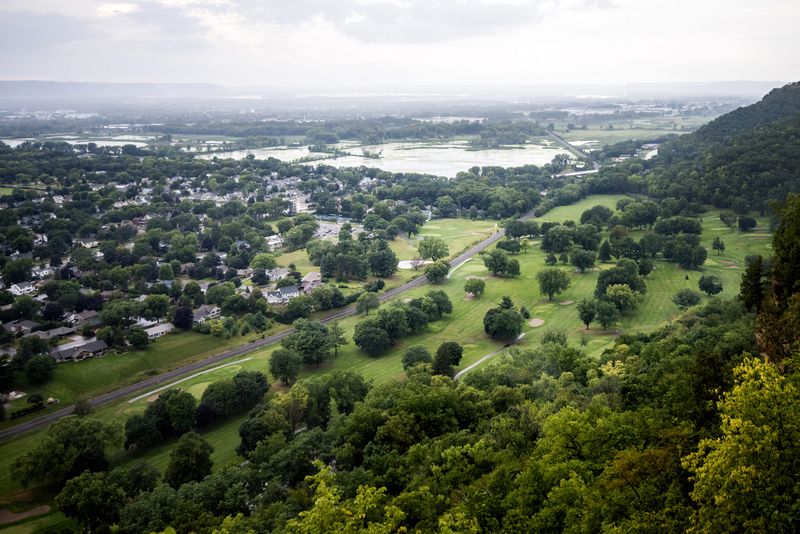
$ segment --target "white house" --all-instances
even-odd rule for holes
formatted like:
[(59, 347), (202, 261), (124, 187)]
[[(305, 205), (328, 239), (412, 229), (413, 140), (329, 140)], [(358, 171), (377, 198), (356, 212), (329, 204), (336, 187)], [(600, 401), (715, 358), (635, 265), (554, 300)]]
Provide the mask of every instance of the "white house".
[(221, 314), (221, 310), (219, 307), (210, 305), (203, 305), (194, 310), (193, 311), (193, 322), (197, 324), (201, 324), (206, 322), (208, 320), (219, 318)]
[(21, 282), (16, 284), (12, 284), (10, 288), (9, 287), (10, 292), (16, 296), (27, 295), (32, 293), (35, 291), (35, 287), (29, 282)]
[(149, 340), (154, 340), (167, 334), (172, 332), (175, 328), (172, 323), (162, 323), (145, 329)]

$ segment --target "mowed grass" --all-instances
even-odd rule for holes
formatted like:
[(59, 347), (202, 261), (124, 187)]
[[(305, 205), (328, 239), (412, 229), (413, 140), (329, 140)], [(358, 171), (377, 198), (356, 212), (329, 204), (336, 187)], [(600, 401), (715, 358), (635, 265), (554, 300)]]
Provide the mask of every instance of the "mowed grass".
[[(53, 379), (40, 386), (29, 386), (24, 383), (24, 376), (20, 377), (23, 383), (21, 389), (28, 394), (39, 393), (46, 399), (51, 398), (58, 399), (59, 403), (25, 418), (0, 423), (0, 428), (6, 428), (70, 404), (82, 396), (92, 397), (111, 390), (143, 380), (149, 376), (170, 370), (239, 345), (254, 336), (226, 339), (189, 332), (179, 332), (165, 336), (150, 344), (145, 349), (117, 354), (108, 354), (100, 358), (94, 358), (79, 362), (66, 362), (56, 366)], [(26, 396), (14, 402), (14, 409), (24, 408)]]
[[(519, 345), (524, 348), (535, 348), (548, 327), (565, 331), (571, 344), (586, 343), (585, 349), (591, 356), (598, 356), (605, 348), (610, 347), (620, 332), (652, 331), (667, 323), (681, 311), (670, 300), (678, 290), (687, 287), (697, 290), (697, 281), (702, 274), (715, 274), (724, 281), (723, 299), (737, 295), (745, 256), (753, 254), (770, 254), (769, 235), (764, 226), (766, 219), (758, 218), (760, 226), (754, 232), (742, 233), (725, 228), (712, 211), (704, 217), (702, 242), (709, 250), (709, 261), (699, 271), (688, 271), (663, 260), (656, 261), (656, 269), (646, 279), (648, 291), (641, 299), (637, 310), (606, 331), (594, 323), (587, 332), (578, 318), (575, 302), (593, 295), (599, 270), (580, 274), (569, 266), (559, 267), (570, 275), (571, 286), (551, 302), (539, 293), (535, 274), (546, 267), (538, 241), (533, 241), (529, 250), (517, 256), (521, 266), (521, 276), (507, 279), (492, 277), (478, 256), (450, 273), (451, 277), (439, 286), (426, 286), (410, 291), (401, 298), (413, 298), (435, 288), (447, 292), (454, 306), (453, 314), (430, 324), (425, 332), (404, 339), (382, 356), (373, 359), (362, 352), (351, 342), (340, 349), (339, 357), (329, 364), (305, 369), (301, 376), (312, 376), (338, 369), (351, 369), (376, 384), (403, 377), (401, 358), (405, 348), (421, 344), (433, 352), (443, 341), (457, 341), (465, 347), (460, 370), (492, 352), (503, 349), (503, 344), (485, 337), (482, 324), (484, 314), (504, 296), (510, 296), (518, 306), (528, 307), (532, 316), (545, 322), (538, 328), (526, 323)], [(178, 385), (199, 398), (208, 383), (231, 376), (243, 368), (268, 373), (269, 358), (274, 346), (246, 355), (249, 360), (209, 372)], [(242, 460), (234, 453), (239, 441), (237, 429), (243, 418), (238, 417), (202, 432), (203, 437), (214, 447), (213, 458), (217, 467)], [(0, 495), (8, 496), (19, 489), (8, 475), (13, 458), (34, 445), (45, 431), (40, 431), (0, 445)], [(620, 195), (592, 196), (575, 205), (556, 208), (542, 218), (548, 220), (569, 219), (578, 220), (582, 211), (598, 204), (614, 208)], [(166, 466), (173, 440), (142, 455), (130, 456), (120, 448), (113, 452), (114, 464), (121, 464), (145, 460), (162, 469)], [(131, 403), (125, 401), (103, 408), (93, 415), (101, 420), (123, 422), (128, 416), (146, 409), (147, 398)], [(480, 277), (486, 280), (486, 294), (472, 301), (464, 296), (463, 284), (470, 277)], [(354, 326), (364, 316), (354, 316), (340, 322), (350, 341)], [(719, 256), (709, 248), (714, 236), (721, 236), (727, 250)], [(482, 365), (491, 365), (496, 357)], [(611, 268), (611, 263), (598, 268)]]

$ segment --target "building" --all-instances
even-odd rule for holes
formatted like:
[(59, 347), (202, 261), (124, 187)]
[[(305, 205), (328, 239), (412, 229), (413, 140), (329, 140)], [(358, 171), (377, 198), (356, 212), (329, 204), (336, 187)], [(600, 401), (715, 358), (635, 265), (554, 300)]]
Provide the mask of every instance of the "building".
[(18, 296), (31, 294), (35, 291), (35, 287), (29, 282), (19, 282), (21, 283), (12, 284), (9, 290), (13, 295)]
[(39, 326), (39, 323), (29, 320), (23, 320), (21, 321), (15, 321), (3, 324), (3, 328), (14, 335), (23, 335), (30, 334), (33, 330)]
[(310, 293), (314, 289), (322, 285), (322, 280), (320, 272), (310, 272), (301, 279), (300, 287), (304, 293)]
[(149, 340), (152, 341), (167, 334), (172, 332), (175, 328), (172, 323), (162, 323), (145, 329)]
[(273, 291), (269, 291), (266, 296), (268, 304), (285, 304), (290, 300), (300, 295), (300, 289), (296, 286), (285, 286)]
[(43, 267), (39, 268), (33, 268), (31, 271), (32, 276), (40, 280), (42, 280), (51, 277), (55, 274), (55, 269), (48, 267)]
[(196, 324), (202, 324), (209, 320), (219, 318), (221, 314), (221, 310), (219, 307), (211, 305), (202, 305), (193, 311), (193, 322)]
[(81, 312), (72, 314), (67, 317), (66, 322), (76, 327), (93, 326), (100, 324), (100, 320), (98, 312), (94, 310), (85, 310)]
[(103, 355), (107, 352), (109, 347), (104, 341), (95, 338), (88, 340), (84, 340), (77, 342), (64, 345), (57, 347), (51, 351), (51, 355), (57, 362), (74, 361), (80, 361), (90, 357), (98, 357)]
[(64, 337), (75, 333), (76, 329), (73, 327), (59, 327), (49, 330), (32, 332), (22, 337), (34, 336), (38, 337), (46, 341), (56, 338)]

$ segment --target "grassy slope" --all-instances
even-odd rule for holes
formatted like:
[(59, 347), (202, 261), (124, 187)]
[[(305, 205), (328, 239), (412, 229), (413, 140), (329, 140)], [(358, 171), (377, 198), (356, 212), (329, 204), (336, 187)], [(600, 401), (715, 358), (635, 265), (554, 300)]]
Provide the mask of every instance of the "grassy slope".
[[(535, 242), (528, 252), (519, 256), (522, 275), (514, 279), (497, 279), (488, 274), (479, 258), (474, 259), (453, 272), (451, 278), (439, 287), (447, 292), (454, 304), (454, 311), (451, 316), (430, 325), (428, 332), (405, 339), (381, 358), (371, 358), (363, 354), (351, 343), (340, 350), (340, 356), (330, 365), (305, 370), (304, 377), (332, 369), (353, 369), (376, 383), (402, 377), (401, 354), (408, 346), (420, 344), (434, 351), (442, 341), (456, 340), (466, 347), (461, 368), (502, 347), (499, 343), (487, 339), (482, 331), (482, 315), (504, 295), (510, 295), (517, 304), (529, 307), (533, 317), (544, 319), (545, 325), (539, 328), (525, 327), (526, 335), (520, 343), (523, 347), (534, 347), (548, 326), (566, 330), (572, 343), (578, 343), (584, 332), (574, 305), (560, 305), (561, 301), (576, 300), (592, 295), (598, 272), (579, 274), (566, 267), (562, 267), (571, 276), (571, 286), (551, 303), (539, 294), (535, 278), (537, 272), (544, 267), (544, 256)], [(686, 271), (659, 259), (656, 270), (647, 278), (648, 293), (642, 300), (638, 311), (605, 333), (594, 324), (588, 333), (586, 350), (595, 356), (612, 344), (616, 331), (651, 331), (666, 323), (679, 312), (670, 299), (675, 292), (684, 287), (695, 289), (701, 271)], [(721, 256), (710, 250), (709, 259), (702, 272), (719, 275), (726, 285), (722, 296), (728, 298), (737, 294), (744, 257), (749, 254), (769, 254), (768, 234), (762, 226), (755, 232), (744, 234), (723, 228), (715, 213), (709, 213), (704, 219), (703, 245), (710, 249), (711, 240), (718, 234), (725, 242), (727, 249)], [(233, 451), (238, 442), (237, 430), (240, 420), (235, 419), (204, 432), (204, 436), (214, 447), (215, 466), (241, 461)], [(270, 347), (249, 355), (251, 359), (236, 365), (214, 371), (180, 384), (198, 397), (209, 383), (231, 375), (240, 369), (267, 370)], [(41, 432), (0, 445), (0, 495), (9, 495), (16, 487), (7, 474), (14, 456), (34, 444)], [(604, 195), (586, 199), (574, 205), (556, 208), (542, 218), (546, 220), (578, 220), (582, 211), (599, 203), (613, 208), (621, 195)], [(143, 400), (130, 404), (126, 402), (106, 407), (93, 416), (104, 420), (121, 420), (144, 409), (147, 401)], [(170, 442), (139, 457), (131, 457), (118, 450), (115, 454), (115, 463), (126, 463), (146, 459), (160, 468), (166, 467), (170, 448)], [(468, 301), (464, 299), (463, 284), (468, 276), (486, 277), (487, 293), (479, 299)], [(340, 322), (350, 337), (354, 325), (362, 318), (352, 317)], [(410, 292), (407, 297), (423, 294), (431, 288), (427, 286)], [(727, 268), (733, 262), (738, 268)]]

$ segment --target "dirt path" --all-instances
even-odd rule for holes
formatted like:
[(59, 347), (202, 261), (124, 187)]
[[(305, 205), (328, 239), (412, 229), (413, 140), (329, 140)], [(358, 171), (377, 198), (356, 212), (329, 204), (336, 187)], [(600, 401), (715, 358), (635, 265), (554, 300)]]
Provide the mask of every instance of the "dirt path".
[(24, 512), (18, 513), (14, 513), (7, 509), (0, 509), (0, 524), (7, 524), (16, 522), (28, 518), (49, 513), (51, 508), (47, 505), (40, 505)]

